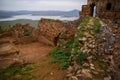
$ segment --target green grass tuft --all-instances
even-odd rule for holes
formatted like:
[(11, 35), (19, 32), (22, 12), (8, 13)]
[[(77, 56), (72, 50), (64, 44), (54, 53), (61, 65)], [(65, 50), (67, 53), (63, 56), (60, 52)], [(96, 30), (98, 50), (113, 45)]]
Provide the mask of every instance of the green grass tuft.
[(29, 30), (25, 29), (24, 32), (24, 36), (31, 36), (31, 32)]
[(83, 27), (87, 26), (88, 22), (89, 22), (90, 18), (87, 18), (79, 24), (81, 25), (79, 26)]
[(101, 27), (99, 20), (95, 19), (94, 20), (94, 26), (93, 35), (96, 36), (96, 34), (100, 33), (100, 25)]
[(76, 58), (76, 60), (77, 64), (82, 65), (83, 61), (88, 57), (88, 54), (81, 52), (80, 52)]
[(69, 52), (62, 50), (61, 50), (57, 48), (54, 49), (54, 50), (50, 52), (50, 55), (54, 58), (49, 62), (52, 63), (59, 63), (60, 65), (60, 69), (66, 69), (69, 65), (69, 59), (71, 54)]
[(18, 80), (22, 80), (24, 78), (21, 78), (25, 76), (23, 75), (26, 75), (33, 76), (29, 74), (31, 73), (28, 71), (30, 71), (34, 69), (30, 66), (28, 66), (21, 68), (23, 67), (16, 67), (10, 66), (10, 67), (3, 69), (0, 70), (0, 80), (8, 80), (17, 75), (18, 74), (22, 76), (20, 79), (15, 79)]

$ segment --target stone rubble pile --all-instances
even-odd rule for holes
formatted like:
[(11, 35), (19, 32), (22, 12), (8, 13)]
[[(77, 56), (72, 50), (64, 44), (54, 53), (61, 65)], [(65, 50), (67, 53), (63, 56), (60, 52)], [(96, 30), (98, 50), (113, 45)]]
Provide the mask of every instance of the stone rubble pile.
[[(82, 28), (82, 26), (79, 26), (77, 30), (78, 30), (78, 32), (83, 29), (83, 33), (82, 36), (78, 33), (76, 31), (75, 38), (79, 39), (78, 40), (78, 44), (80, 44), (76, 47), (75, 45), (77, 44), (73, 43), (73, 48), (71, 52), (73, 55), (71, 55), (70, 62), (71, 64), (68, 69), (67, 74), (66, 76), (67, 80), (85, 80), (92, 79), (109, 80), (117, 80), (116, 77), (115, 72), (116, 74), (115, 68), (116, 68), (113, 57), (114, 54), (113, 54), (115, 39), (114, 34), (112, 33), (110, 28), (101, 21), (99, 21), (100, 23), (100, 33), (98, 33), (95, 35), (90, 33), (94, 32), (94, 19), (90, 19), (88, 24)], [(80, 65), (77, 60), (84, 60), (80, 62), (82, 63)], [(74, 54), (76, 48), (77, 50), (76, 52), (79, 54)], [(89, 55), (84, 58), (85, 54)], [(82, 52), (83, 55), (79, 55), (82, 54), (79, 52)]]

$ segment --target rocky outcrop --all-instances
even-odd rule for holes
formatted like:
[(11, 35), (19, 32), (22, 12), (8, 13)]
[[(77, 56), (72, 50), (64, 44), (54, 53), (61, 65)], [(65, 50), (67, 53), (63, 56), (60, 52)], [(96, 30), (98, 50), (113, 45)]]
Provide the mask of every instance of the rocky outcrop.
[(0, 44), (0, 65), (1, 63), (0, 68), (1, 69), (8, 67), (13, 64), (19, 61), (20, 61), (18, 57), (19, 55), (19, 50), (15, 47), (16, 46), (10, 43), (8, 42), (10, 41)]

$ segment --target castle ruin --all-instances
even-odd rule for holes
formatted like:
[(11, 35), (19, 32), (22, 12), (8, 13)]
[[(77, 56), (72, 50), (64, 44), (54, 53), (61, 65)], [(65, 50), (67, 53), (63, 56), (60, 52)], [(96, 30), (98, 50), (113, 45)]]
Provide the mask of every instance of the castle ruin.
[(100, 18), (103, 19), (110, 19), (115, 20), (116, 19), (120, 19), (120, 0), (88, 0), (87, 3), (87, 5), (83, 5), (82, 7), (82, 11), (80, 12), (80, 16), (94, 16), (94, 12), (95, 14), (95, 16)]

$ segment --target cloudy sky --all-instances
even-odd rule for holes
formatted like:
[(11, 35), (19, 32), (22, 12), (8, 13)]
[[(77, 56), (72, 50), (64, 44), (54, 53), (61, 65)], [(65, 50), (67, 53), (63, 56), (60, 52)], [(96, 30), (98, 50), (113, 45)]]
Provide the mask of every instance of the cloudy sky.
[(38, 10), (36, 11), (41, 10), (57, 10), (66, 11), (76, 9), (81, 10), (81, 5), (86, 4), (87, 4), (87, 0), (0, 0), (0, 10), (10, 10), (14, 11), (21, 10), (34, 10), (34, 11)]

